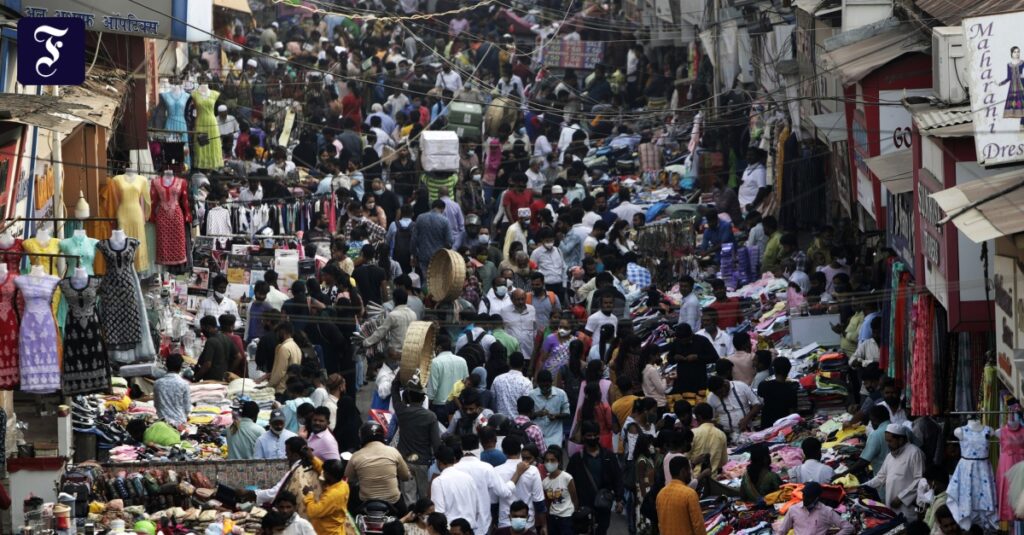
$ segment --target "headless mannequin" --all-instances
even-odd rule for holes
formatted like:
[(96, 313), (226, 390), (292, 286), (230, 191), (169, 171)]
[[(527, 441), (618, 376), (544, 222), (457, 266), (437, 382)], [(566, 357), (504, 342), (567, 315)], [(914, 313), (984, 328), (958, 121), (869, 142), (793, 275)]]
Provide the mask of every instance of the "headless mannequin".
[(6, 278), (8, 274), (8, 267), (5, 261), (4, 263), (0, 263), (0, 278), (6, 279)]
[(123, 250), (126, 245), (126, 235), (122, 229), (116, 229), (112, 231), (109, 241), (111, 248), (117, 251)]
[[(980, 421), (976, 419), (969, 419), (966, 427), (973, 432), (980, 432), (983, 428), (983, 427)], [(962, 431), (963, 427), (958, 427), (954, 432), (954, 434), (958, 440), (963, 440), (963, 433)]]
[(15, 244), (15, 239), (10, 233), (5, 231), (6, 232), (0, 233), (0, 249), (10, 249)]
[(204, 97), (208, 97), (210, 93), (209, 85), (205, 83), (201, 83), (203, 84), (200, 84), (198, 90), (200, 94)]
[[(1009, 417), (1005, 426), (1012, 431), (1017, 431), (1021, 426), (1020, 416), (1019, 412), (1012, 412)], [(1001, 433), (1002, 429), (998, 429), (995, 434), (997, 438), (1001, 438)], [(1015, 409), (1012, 406), (1011, 409)]]
[(43, 269), (42, 265), (35, 264), (37, 265), (33, 265), (32, 269), (29, 275), (35, 277), (42, 277), (48, 275)]
[(171, 93), (174, 97), (175, 99), (180, 98), (181, 95), (183, 91), (182, 87), (180, 84), (176, 84), (171, 86)]
[(76, 229), (74, 232), (74, 236), (77, 238), (84, 238), (88, 237), (86, 231), (83, 229)]
[(81, 267), (77, 267), (74, 273), (71, 278), (71, 286), (77, 289), (84, 289), (88, 284), (89, 276), (85, 269)]
[(130, 168), (125, 171), (125, 175), (126, 179), (130, 182), (133, 182), (137, 176), (137, 173), (135, 169)]
[(161, 179), (162, 180), (162, 184), (165, 188), (169, 188), (172, 185), (174, 178), (173, 172), (170, 170), (165, 170)]

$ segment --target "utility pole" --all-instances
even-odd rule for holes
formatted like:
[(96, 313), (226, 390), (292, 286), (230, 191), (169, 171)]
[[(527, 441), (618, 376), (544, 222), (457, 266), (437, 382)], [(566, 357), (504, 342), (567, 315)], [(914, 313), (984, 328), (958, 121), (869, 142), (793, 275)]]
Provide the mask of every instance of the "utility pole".
[(712, 34), (713, 48), (712, 52), (714, 60), (713, 61), (713, 85), (711, 101), (711, 118), (717, 118), (718, 112), (718, 96), (720, 92), (721, 84), (720, 76), (722, 71), (721, 66), (721, 59), (719, 51), (720, 29), (720, 0), (712, 0)]

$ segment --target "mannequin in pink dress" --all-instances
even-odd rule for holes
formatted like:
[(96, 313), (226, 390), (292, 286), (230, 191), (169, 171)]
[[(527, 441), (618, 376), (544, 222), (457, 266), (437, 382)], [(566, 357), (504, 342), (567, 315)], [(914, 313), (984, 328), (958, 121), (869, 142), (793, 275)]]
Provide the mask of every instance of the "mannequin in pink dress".
[(1006, 475), (1010, 468), (1020, 462), (1024, 461), (1024, 426), (1021, 421), (1020, 411), (1021, 407), (1016, 399), (1010, 399), (1008, 403), (1010, 410), (1013, 411), (1005, 425), (996, 432), (999, 439), (1000, 453), (998, 468), (996, 475), (999, 520), (1012, 522), (1015, 517), (1012, 497), (1009, 495), (1010, 483)]

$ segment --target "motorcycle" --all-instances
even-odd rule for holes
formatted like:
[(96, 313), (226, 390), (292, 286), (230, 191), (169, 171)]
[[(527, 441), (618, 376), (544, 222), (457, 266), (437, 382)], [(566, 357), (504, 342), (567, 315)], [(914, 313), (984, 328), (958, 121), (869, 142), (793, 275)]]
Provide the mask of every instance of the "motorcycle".
[(383, 533), (383, 527), (388, 523), (397, 519), (392, 514), (391, 505), (383, 501), (371, 500), (362, 505), (361, 512), (356, 515), (355, 522), (360, 533), (364, 535), (377, 534)]

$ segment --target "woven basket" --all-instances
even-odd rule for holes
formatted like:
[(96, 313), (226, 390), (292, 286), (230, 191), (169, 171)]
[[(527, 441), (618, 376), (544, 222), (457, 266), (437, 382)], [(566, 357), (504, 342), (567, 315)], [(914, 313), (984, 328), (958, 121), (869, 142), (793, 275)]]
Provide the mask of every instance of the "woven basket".
[(402, 348), (399, 378), (403, 385), (412, 378), (418, 368), (420, 375), (420, 385), (425, 388), (428, 380), (430, 363), (432, 359), (437, 333), (436, 323), (423, 321), (414, 321), (410, 325), (406, 333)]
[(466, 278), (466, 267), (463, 257), (451, 249), (440, 249), (430, 260), (427, 277), (427, 286), (430, 296), (437, 302), (453, 300), (459, 297), (462, 293)]

